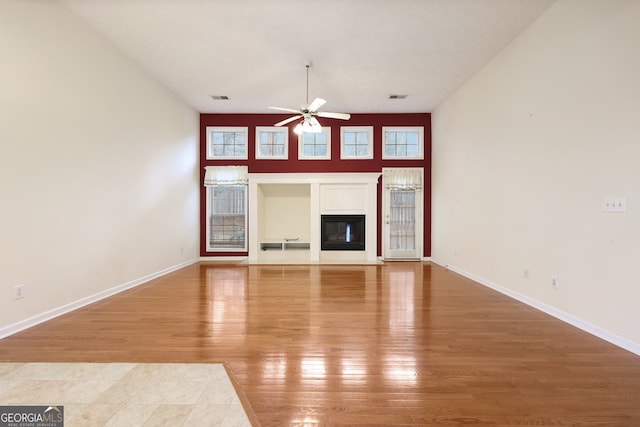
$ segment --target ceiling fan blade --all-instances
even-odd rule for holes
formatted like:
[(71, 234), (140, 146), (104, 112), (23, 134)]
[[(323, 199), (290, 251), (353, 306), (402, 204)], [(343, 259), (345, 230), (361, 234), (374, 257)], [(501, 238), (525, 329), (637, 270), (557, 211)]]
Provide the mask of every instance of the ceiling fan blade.
[(313, 126), (321, 126), (319, 122), (316, 117), (311, 117), (309, 120), (310, 124)]
[(321, 98), (315, 98), (310, 105), (309, 105), (307, 109), (310, 111), (314, 112), (318, 110), (321, 106), (325, 104), (327, 101)]
[(294, 113), (300, 113), (300, 110), (293, 109), (280, 107), (271, 106), (267, 107), (270, 109), (282, 111)]
[(301, 115), (296, 115), (281, 121), (273, 125), (276, 126), (276, 127), (285, 125), (295, 120), (304, 117)]
[(349, 120), (351, 116), (350, 115), (350, 114), (345, 113), (325, 112), (319, 112), (318, 111), (317, 116), (321, 117), (338, 119), (345, 120)]

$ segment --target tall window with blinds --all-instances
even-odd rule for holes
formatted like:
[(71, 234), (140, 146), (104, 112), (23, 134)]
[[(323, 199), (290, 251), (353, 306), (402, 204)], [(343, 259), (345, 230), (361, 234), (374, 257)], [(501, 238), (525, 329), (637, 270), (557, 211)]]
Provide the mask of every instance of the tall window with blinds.
[(224, 185), (209, 188), (210, 194), (210, 230), (209, 247), (213, 250), (246, 250), (246, 186), (236, 186)]
[(247, 188), (248, 178), (246, 166), (225, 166), (219, 167), (207, 166), (204, 183), (207, 188), (207, 251), (232, 251), (243, 252), (247, 250)]

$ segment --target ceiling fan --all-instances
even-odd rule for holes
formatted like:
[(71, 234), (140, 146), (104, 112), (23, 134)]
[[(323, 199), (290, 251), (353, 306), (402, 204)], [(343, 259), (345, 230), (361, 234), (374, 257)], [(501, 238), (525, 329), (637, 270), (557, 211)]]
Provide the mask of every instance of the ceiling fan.
[(321, 98), (316, 98), (309, 104), (309, 73), (310, 63), (306, 63), (306, 106), (296, 110), (296, 109), (268, 106), (268, 108), (276, 110), (288, 112), (297, 114), (293, 116), (274, 124), (274, 126), (283, 126), (296, 120), (302, 118), (302, 121), (294, 128), (294, 132), (298, 134), (305, 132), (318, 133), (322, 131), (322, 127), (316, 117), (331, 118), (345, 120), (350, 120), (350, 114), (330, 112), (322, 112), (318, 111), (327, 101)]

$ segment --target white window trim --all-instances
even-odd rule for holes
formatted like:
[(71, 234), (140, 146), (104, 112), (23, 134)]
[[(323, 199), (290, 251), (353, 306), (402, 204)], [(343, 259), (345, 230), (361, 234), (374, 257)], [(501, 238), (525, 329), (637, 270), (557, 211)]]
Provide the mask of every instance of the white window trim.
[[(206, 159), (211, 160), (241, 159), (246, 160), (248, 159), (248, 127), (225, 127), (208, 126), (206, 129)], [(211, 131), (220, 132), (240, 132), (244, 133), (244, 138), (245, 152), (244, 156), (214, 156), (211, 151)]]
[[(263, 126), (256, 127), (255, 146), (255, 159), (288, 159), (288, 149), (289, 133), (287, 127)], [(260, 132), (267, 132), (280, 133), (284, 135), (284, 154), (280, 156), (272, 155), (262, 155), (260, 151)]]
[(322, 131), (326, 136), (327, 152), (326, 156), (305, 156), (303, 153), (303, 143), (304, 133), (298, 134), (298, 160), (331, 160), (331, 127), (327, 127), (323, 126)]
[[(340, 158), (343, 159), (374, 159), (373, 132), (373, 126), (341, 126), (341, 132), (340, 151), (341, 149)], [(346, 155), (344, 151), (344, 132), (366, 132), (368, 136), (368, 156), (357, 156), (359, 155), (352, 156)]]
[[(424, 159), (424, 126), (416, 126), (414, 127), (382, 127), (382, 159), (385, 160), (389, 159), (412, 160), (420, 160)], [(419, 152), (417, 156), (410, 157), (408, 156), (390, 156), (386, 155), (386, 137), (387, 131), (400, 132), (418, 132), (418, 148)]]

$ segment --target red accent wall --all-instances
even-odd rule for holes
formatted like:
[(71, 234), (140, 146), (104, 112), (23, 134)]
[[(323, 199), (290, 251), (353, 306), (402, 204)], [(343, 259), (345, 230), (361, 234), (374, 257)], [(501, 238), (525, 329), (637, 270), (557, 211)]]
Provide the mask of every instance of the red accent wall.
[[(382, 168), (399, 167), (424, 167), (424, 256), (429, 257), (431, 253), (431, 116), (428, 112), (409, 114), (352, 114), (349, 121), (321, 118), (322, 127), (331, 126), (331, 160), (298, 160), (297, 149), (298, 136), (292, 131), (296, 123), (289, 124), (289, 155), (287, 160), (255, 159), (255, 126), (271, 126), (279, 121), (291, 116), (290, 114), (200, 114), (200, 163), (201, 167), (200, 218), (200, 256), (245, 256), (247, 252), (206, 252), (206, 192), (203, 185), (204, 177), (204, 167), (212, 165), (247, 165), (249, 173), (284, 173), (355, 172), (381, 172)], [(382, 160), (382, 130), (383, 126), (424, 126), (424, 160)], [(206, 130), (207, 126), (239, 126), (248, 127), (248, 160), (206, 160)], [(359, 160), (340, 160), (340, 126), (373, 126), (374, 136), (374, 158)], [(382, 253), (381, 233), (382, 209), (382, 187), (378, 185), (378, 256)]]

